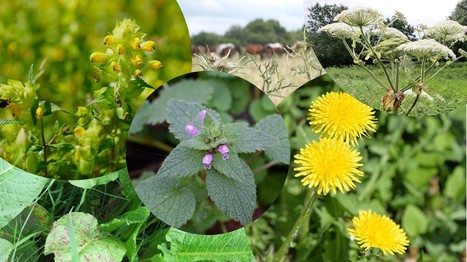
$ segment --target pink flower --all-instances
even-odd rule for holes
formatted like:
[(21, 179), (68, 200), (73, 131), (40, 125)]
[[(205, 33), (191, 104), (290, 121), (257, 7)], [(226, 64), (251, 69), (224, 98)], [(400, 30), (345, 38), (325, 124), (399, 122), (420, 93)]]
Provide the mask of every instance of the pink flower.
[(222, 154), (223, 156), (223, 160), (226, 160), (230, 157), (226, 154), (230, 151), (226, 144), (225, 144), (218, 146), (218, 152)]
[(212, 153), (207, 153), (203, 158), (202, 163), (204, 164), (204, 168), (207, 169), (211, 169), (211, 164), (213, 157)]
[(200, 132), (196, 127), (190, 124), (189, 124), (185, 126), (185, 129), (187, 133), (191, 136), (195, 136), (199, 134)]
[(200, 113), (199, 113), (202, 124), (204, 124), (204, 122), (207, 110), (201, 110)]

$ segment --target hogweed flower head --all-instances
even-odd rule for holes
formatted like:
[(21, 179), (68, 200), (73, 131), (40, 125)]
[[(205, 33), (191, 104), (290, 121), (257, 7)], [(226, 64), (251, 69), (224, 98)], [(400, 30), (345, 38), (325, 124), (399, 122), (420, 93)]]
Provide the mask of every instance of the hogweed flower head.
[(354, 39), (358, 38), (359, 34), (358, 28), (353, 27), (344, 23), (336, 22), (338, 23), (332, 23), (320, 28), (320, 32), (321, 31), (325, 32), (332, 36), (336, 37), (340, 39), (346, 39), (351, 38), (349, 39)]
[(466, 33), (467, 31), (467, 26), (464, 26), (455, 21), (450, 20), (446, 20), (436, 24), (427, 30), (427, 35), (430, 37), (435, 39), (440, 42), (463, 41), (467, 39)]
[(439, 43), (433, 39), (424, 39), (400, 45), (397, 49), (408, 55), (420, 59), (435, 59), (437, 60), (444, 57), (447, 61), (450, 58), (455, 59), (456, 57), (453, 51), (446, 46)]
[(366, 211), (359, 211), (359, 216), (353, 218), (352, 223), (353, 221), (354, 228), (348, 230), (350, 234), (356, 238), (357, 242), (365, 251), (371, 248), (379, 248), (384, 254), (388, 253), (392, 255), (395, 253), (403, 254), (409, 244), (406, 234), (403, 229), (387, 216), (378, 215), (370, 210)]
[(207, 169), (211, 169), (211, 163), (213, 159), (213, 157), (212, 153), (207, 153), (203, 158), (202, 163), (204, 164), (204, 168)]
[(357, 138), (364, 136), (368, 136), (368, 131), (375, 131), (376, 127), (376, 119), (374, 115), (374, 110), (370, 107), (359, 101), (347, 93), (337, 92), (329, 92), (319, 97), (311, 103), (309, 110), (309, 117), (306, 119), (310, 120), (310, 125), (315, 133), (322, 132), (322, 136), (337, 139), (355, 144), (357, 143)]
[(186, 132), (191, 136), (195, 136), (199, 134), (200, 132), (196, 127), (190, 124), (187, 124), (185, 127)]
[(395, 38), (408, 39), (408, 37), (403, 33), (399, 30), (395, 28), (389, 27), (388, 27), (381, 29), (377, 29), (372, 32), (373, 34), (377, 34), (377, 35), (381, 34), (384, 39), (390, 39)]
[(383, 15), (375, 9), (369, 8), (352, 8), (354, 9), (345, 10), (336, 16), (333, 20), (344, 23), (350, 26), (361, 27), (375, 25), (383, 23), (384, 19)]
[(357, 169), (364, 165), (358, 162), (362, 159), (358, 151), (352, 149), (350, 145), (339, 140), (324, 138), (319, 141), (314, 141), (310, 144), (306, 145), (305, 148), (300, 149), (300, 153), (295, 155), (295, 159), (294, 163), (298, 165), (293, 171), (299, 171), (294, 177), (305, 176), (301, 181), (304, 186), (313, 187), (318, 187), (317, 194), (327, 195), (331, 189), (335, 194), (337, 188), (343, 193), (355, 188), (354, 182), (360, 182), (357, 176), (363, 176), (363, 172)]

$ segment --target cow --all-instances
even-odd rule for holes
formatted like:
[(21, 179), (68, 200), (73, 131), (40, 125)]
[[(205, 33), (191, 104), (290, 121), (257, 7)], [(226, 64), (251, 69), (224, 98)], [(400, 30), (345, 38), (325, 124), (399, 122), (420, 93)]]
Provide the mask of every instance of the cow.
[(235, 44), (229, 43), (224, 43), (217, 45), (215, 52), (218, 56), (222, 57), (227, 56), (227, 55), (232, 56), (236, 54), (239, 54), (239, 48), (234, 45)]
[(259, 55), (260, 59), (263, 59), (264, 57), (264, 46), (260, 44), (246, 44), (244, 48), (245, 52), (251, 55), (256, 56), (254, 55)]
[(202, 53), (206, 53), (208, 49), (206, 45), (193, 45), (191, 46), (192, 50), (192, 53), (193, 55)]
[(264, 45), (264, 50), (265, 56), (270, 57), (274, 54), (278, 56), (279, 56), (285, 53), (285, 49), (283, 45), (280, 43), (268, 43)]

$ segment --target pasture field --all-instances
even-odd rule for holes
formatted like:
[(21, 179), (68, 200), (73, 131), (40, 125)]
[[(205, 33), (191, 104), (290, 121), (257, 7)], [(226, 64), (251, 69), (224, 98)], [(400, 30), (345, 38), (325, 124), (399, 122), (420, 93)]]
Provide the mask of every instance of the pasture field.
[[(415, 116), (433, 115), (441, 113), (465, 106), (467, 102), (467, 62), (455, 63), (447, 67), (442, 71), (428, 83), (427, 93), (435, 99), (431, 101), (425, 98), (420, 99), (410, 115)], [(369, 105), (378, 110), (382, 110), (382, 98), (385, 94), (385, 90), (379, 86), (375, 80), (357, 66), (339, 68), (335, 67), (325, 69), (331, 78), (344, 90), (348, 92), (361, 101)], [(415, 97), (406, 95), (401, 107), (401, 114), (407, 111)], [(406, 72), (402, 72), (400, 82), (402, 87), (411, 82)], [(384, 78), (384, 74), (381, 68), (374, 66), (369, 68), (378, 77)]]

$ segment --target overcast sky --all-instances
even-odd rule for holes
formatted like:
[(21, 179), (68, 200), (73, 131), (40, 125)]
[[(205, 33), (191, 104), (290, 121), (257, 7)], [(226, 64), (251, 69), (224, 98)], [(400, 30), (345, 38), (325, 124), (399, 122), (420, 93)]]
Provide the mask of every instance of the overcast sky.
[(304, 4), (303, 0), (201, 0), (197, 1), (191, 0), (178, 0), (178, 3), (185, 17), (189, 31), (191, 36), (202, 31), (223, 34), (233, 25), (237, 25), (244, 26), (253, 20), (259, 18), (263, 18), (264, 20), (275, 19), (284, 27), (289, 31), (301, 29), (305, 22)]
[(380, 0), (343, 0), (339, 1), (335, 0), (305, 0), (305, 6), (311, 6), (317, 3), (324, 4), (342, 4), (350, 8), (361, 7), (370, 7), (375, 9), (382, 13), (385, 17), (390, 18), (394, 14), (396, 10), (402, 12), (406, 17), (409, 24), (416, 26), (422, 23), (429, 26), (446, 19), (454, 9), (460, 0)]

